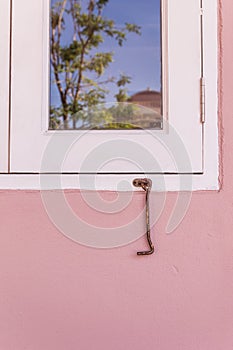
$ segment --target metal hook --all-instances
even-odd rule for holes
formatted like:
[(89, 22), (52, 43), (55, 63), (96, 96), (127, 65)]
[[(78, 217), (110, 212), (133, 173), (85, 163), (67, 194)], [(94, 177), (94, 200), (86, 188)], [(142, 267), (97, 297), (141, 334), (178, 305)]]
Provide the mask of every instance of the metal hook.
[(152, 180), (150, 179), (145, 178), (143, 179), (135, 179), (133, 180), (133, 184), (135, 187), (139, 187), (143, 189), (146, 193), (146, 217), (147, 235), (147, 239), (150, 250), (146, 251), (137, 252), (137, 255), (141, 256), (150, 255), (154, 253), (154, 246), (151, 239), (150, 226), (150, 215), (149, 200), (149, 196), (152, 186)]

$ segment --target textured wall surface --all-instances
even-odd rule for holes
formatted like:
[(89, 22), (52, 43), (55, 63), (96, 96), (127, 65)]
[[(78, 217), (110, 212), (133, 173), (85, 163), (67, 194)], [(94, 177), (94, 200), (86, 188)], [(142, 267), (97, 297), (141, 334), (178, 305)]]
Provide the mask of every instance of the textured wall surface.
[[(233, 184), (232, 170), (233, 164), (233, 1), (225, 0), (222, 9), (222, 24), (218, 25), (223, 38), (220, 50), (220, 98), (222, 165), (222, 188), (220, 192), (199, 193), (193, 194), (190, 208), (184, 220), (172, 235), (166, 235), (164, 231), (176, 197), (174, 193), (168, 196), (165, 209), (153, 231), (153, 235), (157, 248), (156, 254), (148, 258), (138, 258), (134, 253), (145, 246), (145, 238), (124, 247), (110, 250), (100, 250), (84, 247), (66, 238), (53, 226), (44, 210), (39, 193), (33, 192), (0, 192), (0, 350), (123, 350), (127, 349), (188, 350), (233, 350), (233, 344)], [(105, 221), (105, 225), (124, 222), (126, 214), (122, 213), (110, 217), (94, 214), (95, 224)], [(75, 202), (80, 212), (85, 213), (85, 207), (78, 192), (66, 194), (70, 200)], [(135, 205), (130, 207), (131, 211), (139, 210), (142, 196), (138, 195)], [(105, 199), (111, 200), (112, 193), (105, 193)]]

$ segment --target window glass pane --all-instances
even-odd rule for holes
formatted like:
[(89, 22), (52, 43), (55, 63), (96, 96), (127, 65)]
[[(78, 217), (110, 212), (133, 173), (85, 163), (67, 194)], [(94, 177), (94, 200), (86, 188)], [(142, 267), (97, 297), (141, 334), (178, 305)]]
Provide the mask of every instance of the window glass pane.
[(50, 116), (49, 129), (133, 129), (137, 128), (152, 129), (162, 129), (162, 123), (161, 44), (161, 0), (51, 0), (50, 25)]

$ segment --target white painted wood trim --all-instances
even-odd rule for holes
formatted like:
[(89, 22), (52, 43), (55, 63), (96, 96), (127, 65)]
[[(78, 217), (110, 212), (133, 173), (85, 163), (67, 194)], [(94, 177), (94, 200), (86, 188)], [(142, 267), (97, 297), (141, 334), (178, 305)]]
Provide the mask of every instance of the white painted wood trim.
[[(182, 191), (219, 190), (219, 183), (218, 179), (219, 173), (218, 117), (218, 92), (217, 88), (218, 74), (218, 59), (217, 0), (203, 0), (204, 6), (204, 72), (206, 83), (206, 122), (203, 127), (204, 131), (204, 147), (203, 151), (204, 157), (204, 175), (148, 175), (153, 181), (153, 191)], [(126, 191), (131, 190), (136, 190), (132, 185), (132, 180), (140, 175), (97, 175), (95, 183), (90, 175), (47, 175), (43, 177), (39, 175), (31, 175), (15, 174), (6, 175), (2, 174), (0, 177), (0, 189), (7, 189), (12, 190), (19, 189), (23, 190), (58, 189), (73, 189), (102, 190), (122, 190)], [(41, 179), (46, 181), (41, 189)]]
[[(54, 133), (53, 141), (57, 142), (57, 146), (62, 147), (68, 143), (73, 146), (69, 148), (69, 153), (63, 163), (63, 169), (58, 169), (57, 164), (54, 164), (54, 159), (63, 153), (58, 151), (51, 155), (51, 161), (47, 162), (47, 172), (69, 172), (74, 173), (95, 172), (104, 160), (99, 156), (108, 153), (109, 157), (108, 166), (100, 171), (109, 173), (138, 172), (141, 168), (148, 172), (202, 172), (202, 127), (199, 120), (200, 110), (200, 69), (201, 61), (199, 52), (201, 39), (200, 30), (200, 5), (199, 0), (176, 0), (162, 0), (164, 5), (168, 4), (164, 11), (164, 16), (168, 18), (168, 59), (163, 69), (168, 70), (169, 89), (168, 124), (169, 133), (150, 130), (141, 131), (137, 134), (127, 130), (110, 132), (75, 132), (76, 141), (71, 133)], [(47, 100), (44, 95), (44, 103), (42, 103), (42, 92), (46, 93), (48, 78), (48, 66), (46, 62), (48, 45), (45, 32), (42, 30), (47, 28), (49, 12), (47, 7), (49, 2), (45, 0), (38, 0), (34, 2), (27, 0), (18, 1), (13, 0), (13, 33), (12, 37), (13, 49), (13, 61), (11, 137), (11, 171), (15, 173), (37, 173), (41, 171), (42, 158), (48, 151), (51, 133), (43, 133), (41, 116), (47, 119), (47, 114), (44, 108)], [(181, 148), (187, 153), (189, 160), (181, 159)], [(29, 23), (26, 19), (29, 15), (35, 19)], [(117, 160), (128, 158), (128, 162)], [(27, 100), (27, 107), (25, 110), (25, 96)], [(22, 80), (25, 86), (22, 90)], [(134, 146), (139, 146), (136, 152)], [(65, 141), (61, 141), (66, 134)], [(97, 157), (96, 152), (100, 152)], [(94, 160), (90, 161), (92, 156)]]
[(218, 0), (203, 0), (204, 30), (204, 73), (206, 85), (206, 121), (203, 127), (203, 164), (204, 174), (203, 183), (200, 184), (201, 189), (211, 189), (213, 186), (219, 189), (219, 169), (220, 165), (219, 144), (218, 115)]
[(0, 172), (8, 172), (8, 147), (9, 125), (9, 82), (10, 76), (9, 72), (10, 56), (10, 0), (1, 0), (0, 21), (0, 85)]
[[(143, 177), (137, 174), (133, 175), (99, 175), (95, 176), (87, 175), (59, 175), (61, 174), (53, 175), (39, 175), (37, 174), (33, 175), (11, 174), (9, 175), (0, 175), (0, 189), (9, 190), (63, 190), (67, 189), (72, 190), (87, 190), (94, 191), (98, 190), (109, 191), (137, 191), (139, 190), (132, 186), (132, 182), (134, 178)], [(206, 175), (146, 175), (145, 173), (144, 177), (147, 176), (153, 180), (153, 186), (152, 190), (158, 192), (167, 192), (171, 191), (175, 192), (209, 190), (219, 190), (218, 180), (213, 177), (211, 178)]]

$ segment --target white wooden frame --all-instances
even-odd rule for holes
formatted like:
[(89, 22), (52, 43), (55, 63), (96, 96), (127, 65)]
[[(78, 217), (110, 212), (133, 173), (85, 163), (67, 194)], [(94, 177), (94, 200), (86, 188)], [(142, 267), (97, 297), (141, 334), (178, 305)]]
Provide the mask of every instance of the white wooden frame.
[[(217, 0), (203, 0), (204, 26), (204, 71), (206, 83), (206, 122), (203, 126), (203, 174), (193, 175), (164, 175), (164, 179), (166, 184), (165, 190), (169, 191), (186, 190), (219, 190), (218, 176), (219, 170), (218, 145), (218, 99), (217, 90), (218, 68), (217, 62), (218, 62), (217, 24)], [(127, 180), (130, 185), (135, 175), (98, 175), (96, 184), (89, 180), (87, 175), (69, 175), (62, 175), (62, 188), (73, 189), (83, 187), (82, 177), (85, 176), (85, 188), (93, 190), (117, 190), (117, 183), (121, 180)], [(0, 175), (0, 188), (16, 189), (40, 189), (40, 176), (37, 174), (10, 174), (10, 175)], [(152, 176), (154, 185), (153, 189), (157, 191), (164, 191), (164, 186), (160, 186), (160, 181), (161, 175), (157, 174)], [(57, 188), (53, 185), (58, 175), (46, 175), (48, 179), (48, 189)], [(124, 190), (129, 190), (130, 186), (126, 186)], [(178, 184), (183, 181), (182, 188)], [(192, 188), (189, 187), (192, 182)], [(182, 180), (188, 179), (187, 182)]]
[(8, 148), (9, 126), (9, 100), (10, 102), (9, 95), (10, 67), (10, 13), (11, 1), (7, 0), (1, 0), (0, 21), (0, 83), (0, 146), (0, 172), (4, 173), (8, 173)]
[[(16, 173), (38, 173), (42, 172), (71, 173), (94, 173), (102, 160), (100, 156), (109, 151), (109, 159), (128, 158), (128, 162), (117, 160), (108, 164), (101, 172), (110, 173), (137, 173), (140, 169), (149, 173), (198, 173), (202, 172), (202, 130), (200, 117), (201, 42), (200, 7), (199, 0), (175, 0), (162, 0), (168, 10), (166, 14), (168, 26), (168, 52), (163, 51), (163, 56), (168, 58), (167, 66), (163, 65), (166, 70), (169, 83), (168, 124), (169, 132), (156, 130), (127, 130), (69, 131), (48, 131), (42, 127), (43, 118), (48, 119), (48, 100), (49, 54), (49, 0), (38, 0), (32, 3), (31, 0), (24, 0), (20, 2), (13, 0), (12, 51), (12, 98), (10, 170)], [(57, 144), (56, 150), (51, 156), (45, 167), (41, 168), (44, 155), (47, 154), (51, 139)], [(62, 168), (55, 164), (54, 159), (59, 158), (64, 151), (62, 147), (68, 144), (72, 146), (63, 161)], [(187, 161), (183, 159), (178, 163), (182, 147), (188, 154)], [(95, 155), (93, 161), (87, 165), (88, 155), (94, 151)], [(28, 17), (34, 17), (33, 23), (28, 21)], [(126, 152), (130, 146), (132, 151)], [(103, 142), (106, 146), (103, 151)], [(137, 145), (138, 151), (134, 150)]]

